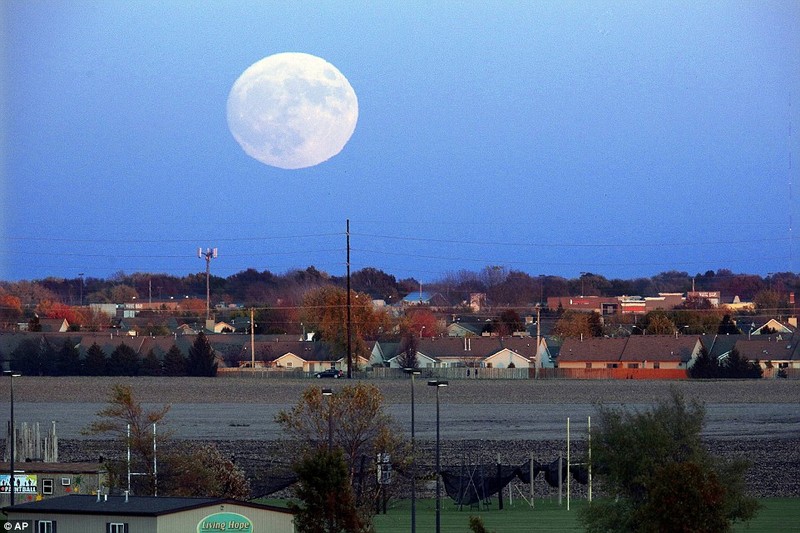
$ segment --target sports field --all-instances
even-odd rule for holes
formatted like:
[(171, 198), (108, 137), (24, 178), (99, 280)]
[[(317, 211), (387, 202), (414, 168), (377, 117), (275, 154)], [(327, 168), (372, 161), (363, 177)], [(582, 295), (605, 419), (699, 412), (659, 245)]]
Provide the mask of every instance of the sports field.
[[(510, 533), (582, 531), (578, 518), (577, 511), (588, 503), (584, 500), (572, 500), (568, 512), (565, 499), (560, 506), (557, 499), (535, 500), (533, 509), (523, 500), (517, 500), (511, 506), (506, 500), (503, 511), (498, 510), (496, 497), (488, 507), (459, 509), (450, 499), (442, 499), (441, 528), (442, 533), (461, 533), (469, 531), (469, 516), (480, 516), (488, 530), (497, 533)], [(760, 500), (762, 507), (755, 519), (745, 524), (736, 524), (734, 531), (752, 533), (770, 533), (800, 530), (800, 498), (769, 498)], [(376, 533), (407, 533), (411, 531), (411, 500), (402, 500), (393, 503), (387, 510), (387, 514), (376, 515), (374, 519)], [(416, 527), (419, 532), (435, 531), (435, 499), (417, 500)], [(269, 503), (284, 505), (286, 500), (264, 500)]]

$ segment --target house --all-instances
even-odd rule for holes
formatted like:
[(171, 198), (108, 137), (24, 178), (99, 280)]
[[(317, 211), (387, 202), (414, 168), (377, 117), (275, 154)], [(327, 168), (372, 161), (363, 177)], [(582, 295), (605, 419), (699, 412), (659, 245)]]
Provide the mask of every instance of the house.
[(480, 336), (485, 325), (482, 323), (478, 323), (462, 321), (458, 321), (456, 322), (451, 322), (446, 328), (446, 334), (450, 337), (457, 337)]
[(791, 335), (796, 329), (784, 324), (774, 318), (761, 325), (756, 327), (750, 331), (750, 335), (775, 334), (773, 333), (782, 334), (787, 334)]
[(33, 523), (35, 532), (48, 531), (62, 533), (84, 533), (94, 531), (102, 531), (110, 533), (123, 533), (138, 531), (167, 532), (188, 531), (202, 533), (225, 531), (268, 531), (274, 533), (291, 533), (295, 531), (293, 522), (294, 514), (287, 509), (278, 507), (228, 499), (216, 498), (149, 497), (141, 496), (111, 496), (99, 493), (95, 495), (69, 495), (3, 507), (3, 512), (12, 520), (26, 520)]
[(800, 333), (792, 334), (779, 334), (751, 336), (748, 340), (745, 335), (735, 343), (735, 348), (743, 359), (753, 362), (758, 362), (764, 372), (764, 377), (776, 377), (782, 370), (791, 369), (800, 369)]
[(441, 293), (432, 293), (420, 290), (412, 292), (402, 299), (400, 303), (402, 307), (406, 307), (418, 305), (424, 305), (429, 306), (432, 308), (444, 308), (451, 307), (450, 303)]
[[(91, 494), (97, 491), (101, 486), (108, 486), (108, 473), (104, 463), (82, 462), (71, 463), (45, 462), (38, 461), (32, 462), (15, 462), (15, 499), (17, 503), (64, 496), (70, 494)], [(10, 492), (9, 488), (10, 474), (0, 474), (0, 501), (4, 505), (10, 504)], [(10, 463), (0, 463), (0, 471), (9, 473)]]
[(699, 353), (702, 345), (698, 336), (648, 335), (638, 335), (622, 338), (598, 338), (594, 337), (582, 339), (574, 338), (565, 339), (558, 356), (558, 367), (565, 369), (592, 369), (607, 368), (674, 370), (681, 370), (689, 368)]
[(67, 320), (63, 318), (40, 318), (39, 321), (42, 333), (63, 333), (69, 331), (69, 324)]
[(636, 335), (627, 338), (620, 359), (620, 363), (624, 368), (685, 369), (689, 367), (697, 357), (702, 345), (698, 336), (684, 335)]
[(591, 337), (583, 339), (568, 336), (564, 341), (557, 357), (558, 367), (570, 369), (615, 368), (619, 367), (621, 355), (628, 338), (609, 338)]
[[(417, 358), (420, 368), (479, 367), (490, 368), (525, 368), (553, 366), (544, 338), (540, 338), (538, 345), (535, 338), (499, 337), (434, 337), (419, 339), (417, 347)], [(400, 368), (399, 355), (389, 360), (391, 368)]]

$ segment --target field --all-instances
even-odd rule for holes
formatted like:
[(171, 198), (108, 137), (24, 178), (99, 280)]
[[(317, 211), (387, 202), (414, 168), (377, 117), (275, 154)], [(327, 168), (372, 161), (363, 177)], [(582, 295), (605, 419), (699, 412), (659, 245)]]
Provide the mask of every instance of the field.
[[(800, 397), (800, 381), (782, 380), (696, 382), (692, 381), (588, 380), (465, 380), (452, 381), (441, 393), (441, 416), (444, 439), (544, 440), (565, 438), (566, 418), (570, 417), (577, 437), (585, 429), (588, 417), (595, 413), (597, 402), (642, 409), (668, 397), (672, 389), (679, 390), (686, 398), (703, 402), (707, 409), (706, 436), (718, 439), (797, 439), (800, 435), (800, 412), (795, 408)], [(346, 380), (295, 380), (220, 378), (197, 378), (25, 377), (15, 378), (15, 404), (18, 420), (45, 423), (56, 420), (60, 438), (82, 438), (81, 431), (102, 407), (114, 383), (127, 383), (133, 388), (136, 398), (148, 405), (170, 404), (169, 427), (176, 438), (223, 440), (275, 440), (283, 437), (273, 420), (276, 413), (293, 405), (308, 386), (329, 386), (336, 390), (346, 385)], [(410, 427), (410, 380), (371, 380), (384, 394), (386, 408), (402, 429)], [(415, 399), (416, 428), (419, 439), (433, 438), (435, 434), (435, 394), (424, 382), (417, 381)], [(8, 399), (8, 380), (0, 380), (0, 400)]]
[[(450, 380), (450, 386), (441, 391), (441, 429), (443, 465), (455, 466), (468, 462), (492, 462), (499, 456), (504, 463), (521, 464), (532, 455), (539, 462), (549, 462), (565, 451), (566, 423), (570, 417), (572, 450), (577, 458), (585, 442), (589, 416), (595, 415), (597, 402), (642, 410), (668, 397), (672, 390), (705, 404), (707, 413), (703, 436), (712, 452), (723, 457), (743, 457), (754, 463), (747, 479), (748, 490), (757, 497), (800, 497), (800, 380), (719, 381), (547, 380), (463, 380)], [(290, 462), (283, 433), (274, 421), (276, 412), (293, 406), (307, 387), (330, 386), (336, 391), (347, 385), (347, 380), (228, 378), (198, 378), (26, 377), (14, 378), (16, 419), (46, 425), (56, 421), (62, 460), (89, 460), (112, 453), (106, 442), (88, 441), (81, 431), (93, 421), (115, 383), (130, 384), (137, 398), (148, 406), (172, 406), (162, 430), (170, 431), (175, 439), (215, 441), (223, 452), (233, 456), (254, 480), (262, 475), (265, 458), (283, 457)], [(435, 438), (435, 394), (421, 379), (415, 383), (415, 423), (421, 469), (432, 463), (432, 445)], [(411, 381), (405, 380), (368, 380), (381, 389), (388, 413), (394, 417), (399, 430), (409, 435), (411, 406)], [(8, 380), (0, 380), (0, 411), (7, 412)]]
[[(510, 506), (507, 500), (502, 511), (498, 511), (496, 497), (488, 509), (460, 509), (447, 499), (442, 500), (441, 529), (444, 533), (461, 533), (468, 530), (469, 516), (480, 516), (488, 530), (498, 533), (556, 532), (581, 531), (577, 511), (588, 503), (584, 500), (572, 501), (568, 512), (564, 500), (560, 506), (556, 500), (535, 500), (533, 509), (523, 500), (516, 501)], [(771, 533), (790, 530), (800, 523), (800, 498), (770, 498), (761, 500), (762, 508), (755, 519), (748, 523), (735, 525), (734, 531), (753, 533)], [(407, 533), (410, 529), (410, 500), (403, 500), (387, 509), (387, 514), (375, 515), (374, 522), (377, 533)], [(435, 524), (435, 500), (425, 499), (417, 502), (416, 525), (418, 531), (433, 531)], [(271, 503), (281, 503), (272, 499)]]

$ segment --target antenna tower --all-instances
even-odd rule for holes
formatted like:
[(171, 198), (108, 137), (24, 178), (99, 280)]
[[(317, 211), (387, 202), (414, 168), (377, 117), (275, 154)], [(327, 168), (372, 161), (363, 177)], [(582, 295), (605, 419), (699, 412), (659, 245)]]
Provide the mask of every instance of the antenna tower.
[(198, 258), (205, 258), (206, 264), (206, 320), (210, 320), (210, 265), (211, 259), (214, 259), (218, 257), (218, 248), (207, 248), (204, 253), (201, 246), (198, 249)]

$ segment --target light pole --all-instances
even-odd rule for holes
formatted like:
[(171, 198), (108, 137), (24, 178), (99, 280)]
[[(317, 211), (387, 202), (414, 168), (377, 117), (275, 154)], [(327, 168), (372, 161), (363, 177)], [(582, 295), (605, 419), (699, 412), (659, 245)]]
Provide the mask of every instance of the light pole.
[(419, 369), (413, 368), (405, 368), (404, 371), (411, 376), (411, 476), (412, 480), (411, 489), (411, 532), (416, 533), (416, 470), (415, 466), (416, 462), (415, 449), (415, 376), (421, 373)]
[(322, 395), (327, 397), (328, 407), (328, 452), (331, 453), (333, 446), (333, 434), (332, 411), (332, 399), (333, 393), (332, 389), (328, 388), (322, 388)]
[(440, 388), (448, 386), (448, 381), (442, 380), (429, 380), (428, 385), (436, 388), (436, 529), (436, 533), (440, 533), (441, 529), (441, 485), (440, 454), (440, 411), (439, 392)]
[(11, 370), (3, 372), (10, 377), (10, 418), (11, 432), (10, 455), (10, 505), (15, 505), (15, 444), (16, 438), (14, 412), (14, 378), (22, 375)]

